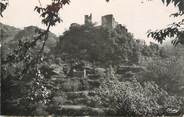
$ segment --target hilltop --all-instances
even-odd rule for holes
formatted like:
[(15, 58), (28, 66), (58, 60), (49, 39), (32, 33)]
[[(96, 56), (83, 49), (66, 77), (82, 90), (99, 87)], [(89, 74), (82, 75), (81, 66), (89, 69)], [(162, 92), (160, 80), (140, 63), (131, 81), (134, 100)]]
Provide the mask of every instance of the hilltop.
[[(96, 26), (92, 21), (92, 15), (85, 15), (84, 24), (82, 25), (76, 23), (72, 23), (69, 29), (70, 30), (65, 31), (59, 38), (59, 41), (56, 48), (56, 52), (57, 56), (61, 56), (61, 58), (65, 59), (70, 56), (70, 59), (74, 58), (79, 60), (85, 60), (89, 62), (94, 63), (101, 64), (102, 66), (110, 64), (116, 65), (119, 64), (130, 64), (128, 65), (137, 64), (143, 64), (143, 62), (152, 58), (153, 57), (159, 57), (160, 55), (160, 49), (158, 45), (154, 43), (150, 43), (150, 46), (146, 45), (145, 41), (135, 39), (132, 33), (128, 31), (128, 29), (124, 26), (118, 23), (115, 19), (112, 14), (102, 16), (102, 23), (100, 26)], [(67, 57), (65, 58), (62, 57)]]
[[(44, 30), (42, 29), (41, 29), (35, 26), (32, 26), (24, 27), (24, 29), (15, 28), (15, 27), (7, 25), (1, 23), (0, 26), (1, 33), (0, 33), (2, 48), (2, 50), (4, 54), (8, 54), (10, 51), (11, 50), (16, 48), (18, 43), (18, 40), (21, 40), (25, 42), (25, 41), (29, 41), (33, 40), (33, 39), (38, 33), (37, 34), (36, 30)], [(58, 37), (54, 34), (55, 33), (49, 32), (49, 37), (47, 38), (49, 38), (47, 42), (46, 43), (45, 52), (50, 52), (56, 45), (58, 41)], [(37, 45), (39, 47), (41, 43), (42, 42), (38, 42)]]

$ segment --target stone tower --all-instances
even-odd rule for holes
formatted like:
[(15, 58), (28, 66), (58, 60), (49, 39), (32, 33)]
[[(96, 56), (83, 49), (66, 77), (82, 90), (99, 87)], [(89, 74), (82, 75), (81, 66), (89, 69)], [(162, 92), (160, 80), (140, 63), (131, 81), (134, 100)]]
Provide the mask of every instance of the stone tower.
[(85, 20), (84, 24), (85, 22), (85, 25), (90, 24), (92, 24), (92, 14), (88, 15), (86, 15), (84, 16)]
[(114, 29), (118, 24), (115, 20), (115, 19), (112, 14), (107, 15), (103, 16), (102, 17), (102, 27), (106, 28), (110, 30)]

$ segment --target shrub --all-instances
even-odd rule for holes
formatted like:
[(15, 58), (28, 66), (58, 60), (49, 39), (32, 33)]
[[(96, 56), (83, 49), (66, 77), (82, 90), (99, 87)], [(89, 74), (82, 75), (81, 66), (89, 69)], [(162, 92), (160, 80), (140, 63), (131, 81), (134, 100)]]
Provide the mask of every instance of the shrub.
[(66, 102), (66, 96), (64, 95), (59, 95), (61, 96), (57, 95), (59, 96), (54, 96), (51, 100), (51, 101), (47, 107), (48, 108), (46, 108), (48, 113), (51, 114), (56, 114), (60, 113), (61, 106)]
[(141, 74), (140, 76), (140, 80), (143, 81), (154, 81), (161, 87), (169, 93), (175, 95), (177, 95), (184, 96), (183, 92), (184, 80), (184, 58), (182, 57), (177, 57), (179, 58), (174, 57), (170, 57), (170, 58), (154, 60), (154, 61), (149, 63), (147, 66), (147, 71)]
[[(180, 108), (179, 103), (175, 97), (173, 97), (169, 96), (167, 92), (162, 89), (159, 88), (158, 85), (153, 82), (146, 82), (142, 85), (138, 82), (136, 80), (132, 81), (120, 82), (116, 80), (107, 80), (109, 81), (104, 81), (100, 88), (95, 91), (95, 95), (96, 96), (92, 97), (91, 101), (94, 102), (96, 101), (96, 105), (106, 107), (113, 111), (115, 115), (143, 116), (144, 115), (159, 115), (164, 113), (164, 108), (171, 107), (176, 107)], [(162, 102), (160, 104), (159, 100), (160, 101)]]

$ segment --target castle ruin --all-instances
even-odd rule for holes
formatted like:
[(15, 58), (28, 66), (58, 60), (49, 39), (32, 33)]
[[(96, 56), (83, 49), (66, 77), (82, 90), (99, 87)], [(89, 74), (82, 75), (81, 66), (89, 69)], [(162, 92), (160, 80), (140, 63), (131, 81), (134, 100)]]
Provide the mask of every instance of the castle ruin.
[(92, 14), (88, 15), (86, 15), (84, 16), (85, 20), (84, 23), (85, 25), (92, 24)]
[(108, 15), (102, 16), (102, 21), (101, 19), (102, 23), (102, 27), (106, 28), (110, 30), (114, 29), (118, 24), (115, 20), (115, 19), (112, 14), (110, 14)]
[[(114, 16), (111, 14), (107, 15), (101, 17), (101, 22), (102, 22), (101, 26), (110, 30), (114, 29), (118, 24), (118, 22), (116, 22)], [(85, 20), (84, 19), (84, 24), (87, 25), (92, 23), (92, 14), (88, 15), (86, 15), (84, 16)]]

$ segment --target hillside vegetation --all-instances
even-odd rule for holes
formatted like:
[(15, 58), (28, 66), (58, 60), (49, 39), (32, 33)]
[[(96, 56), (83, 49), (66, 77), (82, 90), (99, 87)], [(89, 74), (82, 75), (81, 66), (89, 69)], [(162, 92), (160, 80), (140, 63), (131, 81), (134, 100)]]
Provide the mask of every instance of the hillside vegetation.
[[(3, 29), (7, 36), (3, 36), (3, 39), (7, 46), (2, 47), (2, 79), (2, 106), (3, 108), (2, 113), (6, 115), (47, 115), (49, 114), (74, 116), (81, 115), (114, 115), (137, 116), (177, 115), (184, 113), (184, 95), (183, 91), (184, 81), (184, 61), (183, 54), (179, 51), (182, 47), (178, 48), (179, 50), (161, 48), (156, 44), (152, 43), (148, 46), (143, 43), (139, 40), (134, 39), (133, 35), (124, 26), (118, 25), (114, 30), (108, 30), (104, 28), (92, 24), (88, 25), (79, 25), (71, 26), (69, 30), (65, 31), (58, 39), (54, 34), (50, 33), (46, 47), (48, 51), (43, 54), (47, 55), (42, 59), (43, 63), (39, 63), (36, 76), (33, 72), (21, 77), (18, 75), (25, 66), (23, 63), (14, 61), (10, 63), (5, 62), (10, 59), (9, 54), (16, 52), (15, 49), (18, 49), (20, 42), (24, 43), (25, 40), (31, 40), (38, 33), (35, 33), (41, 29), (32, 26), (28, 27), (23, 30), (16, 29), (3, 25)], [(37, 48), (39, 48), (39, 41), (36, 47), (31, 51), (29, 51), (29, 56), (33, 57), (37, 55)], [(38, 75), (40, 79), (36, 78)], [(7, 28), (12, 28), (12, 30)]]

